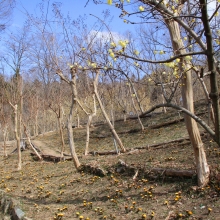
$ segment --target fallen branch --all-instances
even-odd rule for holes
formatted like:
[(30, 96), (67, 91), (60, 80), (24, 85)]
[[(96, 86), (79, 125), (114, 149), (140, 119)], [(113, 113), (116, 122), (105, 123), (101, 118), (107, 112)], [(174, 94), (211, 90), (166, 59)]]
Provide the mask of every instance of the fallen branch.
[[(58, 156), (51, 155), (41, 154), (41, 156), (43, 159), (43, 160), (52, 162), (57, 163), (64, 160), (72, 160), (72, 158), (70, 157), (65, 157), (65, 158)], [(32, 153), (31, 152), (31, 156), (36, 156), (36, 154)]]
[(39, 159), (40, 160), (42, 160), (42, 158), (40, 154), (38, 152), (40, 151), (37, 151), (33, 144), (31, 142), (30, 135), (28, 130), (24, 122), (22, 121), (24, 128), (24, 132), (27, 138), (28, 142), (28, 143), (31, 147), (31, 148)]
[(177, 110), (180, 110), (185, 114), (191, 117), (192, 118), (206, 130), (212, 137), (216, 142), (216, 140), (215, 133), (211, 127), (204, 122), (206, 121), (204, 121), (196, 115), (191, 112), (188, 110), (180, 106), (170, 103), (162, 103), (164, 104), (159, 104), (152, 107), (147, 111), (142, 114), (143, 115), (147, 114), (153, 111), (158, 108), (165, 107), (169, 107), (173, 108)]
[(37, 147), (31, 142), (31, 143), (33, 147), (37, 152), (42, 153), (40, 149)]
[(39, 154), (37, 150), (32, 143), (31, 144), (29, 137), (28, 140), (29, 144), (36, 155), (39, 159), (40, 160), (42, 160), (43, 159), (40, 154)]
[(123, 161), (120, 159), (118, 162), (116, 169), (116, 172), (119, 173), (125, 173), (125, 172), (129, 173), (134, 176), (135, 180), (137, 178), (138, 172), (145, 176), (151, 176), (151, 174), (153, 174), (157, 176), (159, 175), (160, 176), (179, 177), (184, 177), (191, 178), (196, 175), (196, 171), (194, 170), (181, 170), (166, 168), (153, 168), (150, 170), (148, 170), (148, 171), (143, 168), (138, 168), (127, 164)]
[(137, 180), (136, 179), (138, 175), (139, 171), (138, 169), (133, 177), (133, 180)]
[(103, 155), (114, 155), (118, 153), (115, 151), (106, 151), (102, 152), (92, 151), (87, 154), (89, 154), (94, 156)]
[(196, 171), (194, 170), (178, 170), (174, 169), (158, 168), (154, 168), (150, 170), (150, 172), (158, 174), (161, 174), (163, 176), (181, 177), (192, 177), (196, 175)]
[[(71, 154), (63, 152), (63, 156), (71, 157)], [(59, 150), (55, 151), (61, 154), (61, 151)]]

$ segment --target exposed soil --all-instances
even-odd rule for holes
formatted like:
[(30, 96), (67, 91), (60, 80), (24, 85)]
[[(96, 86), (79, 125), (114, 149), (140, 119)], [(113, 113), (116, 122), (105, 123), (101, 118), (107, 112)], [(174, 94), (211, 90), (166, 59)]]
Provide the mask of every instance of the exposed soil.
[[(154, 114), (150, 117), (142, 118), (143, 125), (147, 128), (142, 132), (137, 120), (120, 121), (115, 123), (115, 127), (127, 149), (139, 149), (119, 155), (109, 155), (101, 156), (97, 154), (84, 156), (86, 132), (84, 128), (74, 130), (74, 135), (77, 153), (80, 157), (80, 162), (95, 167), (99, 167), (106, 171), (106, 176), (102, 177), (86, 172), (76, 172), (72, 161), (55, 162), (37, 161), (31, 156), (31, 150), (22, 151), (23, 171), (16, 171), (16, 163), (17, 157), (16, 152), (7, 158), (1, 156), (0, 167), (2, 175), (0, 182), (0, 188), (5, 190), (10, 195), (21, 201), (21, 208), (31, 219), (89, 219), (93, 220), (102, 219), (132, 220), (149, 219), (204, 219), (220, 219), (220, 150), (206, 132), (201, 128), (202, 137), (210, 166), (212, 171), (210, 183), (206, 188), (197, 188), (196, 175), (190, 177), (175, 177), (165, 176), (164, 172), (152, 173), (152, 169), (157, 168), (181, 170), (195, 170), (195, 163), (193, 153), (183, 121), (178, 120), (184, 116), (172, 110), (165, 114), (161, 113)], [(91, 132), (90, 151), (94, 152), (115, 151), (115, 145), (107, 124), (94, 127)], [(44, 153), (59, 156), (60, 146), (60, 139), (58, 133), (52, 132), (34, 138), (31, 142), (41, 149)], [(206, 120), (206, 107), (205, 103), (199, 103), (196, 111)], [(118, 163), (120, 159), (133, 169), (121, 169)], [(69, 154), (67, 134), (65, 133), (66, 153)], [(167, 144), (164, 142), (184, 138), (184, 140)], [(176, 123), (160, 125), (176, 119)]]

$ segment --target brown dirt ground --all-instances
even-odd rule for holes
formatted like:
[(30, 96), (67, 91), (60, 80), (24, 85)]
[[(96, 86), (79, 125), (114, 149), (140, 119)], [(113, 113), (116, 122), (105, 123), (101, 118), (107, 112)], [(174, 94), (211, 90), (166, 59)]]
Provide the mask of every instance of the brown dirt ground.
[[(100, 156), (83, 156), (85, 143), (85, 128), (74, 130), (76, 149), (82, 164), (90, 164), (94, 166), (99, 166), (109, 172), (104, 178), (85, 172), (76, 172), (72, 161), (66, 161), (57, 163), (36, 161), (30, 154), (30, 149), (22, 152), (23, 167), (22, 171), (16, 171), (17, 154), (13, 154), (6, 158), (1, 155), (0, 166), (1, 177), (0, 182), (0, 188), (5, 190), (7, 194), (19, 200), (22, 208), (29, 218), (50, 220), (55, 219), (79, 219), (96, 220), (103, 219), (130, 220), (153, 219), (185, 219), (216, 220), (220, 219), (220, 149), (207, 134), (203, 135), (203, 140), (209, 164), (212, 170), (210, 184), (203, 188), (196, 187), (196, 177), (189, 178), (177, 177), (166, 177), (161, 173), (151, 176), (150, 169), (157, 167), (171, 169), (195, 169), (195, 163), (192, 148), (187, 140), (180, 143), (163, 144), (158, 147), (151, 147), (137, 151), (133, 154), (127, 154)], [(139, 126), (137, 120), (130, 120), (126, 122), (116, 122), (115, 126), (124, 144), (127, 149), (159, 143), (188, 136), (183, 122), (178, 123), (152, 130), (151, 125), (158, 125), (164, 122), (179, 118), (179, 114), (174, 111), (170, 111), (166, 114), (157, 114), (142, 120), (146, 128), (143, 132), (139, 130)], [(106, 124), (94, 128), (91, 133), (90, 150), (97, 151), (114, 150), (113, 139)], [(55, 153), (59, 155), (60, 143), (59, 136), (55, 131), (35, 138), (32, 142), (47, 153)], [(133, 180), (134, 173), (126, 170), (122, 173), (116, 173), (119, 158), (137, 170), (142, 169), (136, 180)], [(69, 154), (67, 134), (65, 134), (66, 152)], [(206, 110), (204, 105), (197, 110), (197, 113)], [(131, 131), (122, 134), (121, 131)]]

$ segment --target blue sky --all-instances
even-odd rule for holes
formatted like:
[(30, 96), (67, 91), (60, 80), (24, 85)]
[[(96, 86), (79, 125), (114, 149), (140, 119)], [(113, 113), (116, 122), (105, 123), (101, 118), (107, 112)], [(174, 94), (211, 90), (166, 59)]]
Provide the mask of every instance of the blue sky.
[[(97, 20), (96, 18), (90, 15), (91, 14), (92, 14), (100, 18), (102, 18), (102, 12), (107, 9), (111, 10), (110, 11), (111, 17), (113, 17), (112, 21), (109, 25), (111, 31), (120, 33), (121, 34), (125, 33), (128, 30), (133, 30), (135, 29), (134, 25), (129, 24), (125, 24), (122, 19), (119, 18), (120, 13), (119, 9), (113, 6), (106, 4), (99, 5), (95, 5), (92, 0), (90, 0), (86, 7), (85, 6), (87, 2), (87, 0), (59, 0), (55, 2), (61, 2), (62, 4), (62, 12), (65, 14), (70, 13), (71, 17), (76, 19), (80, 16), (82, 16), (86, 15), (87, 17), (86, 23), (90, 26), (92, 26)], [(40, 16), (39, 15), (39, 7), (36, 6), (42, 1), (40, 0), (17, 0), (17, 4), (13, 12), (12, 20), (11, 25), (9, 29), (14, 29), (14, 27), (22, 27), (23, 24), (26, 18), (25, 11), (26, 11), (31, 14)], [(52, 0), (49, 2), (52, 4)]]
[[(62, 4), (61, 9), (64, 16), (65, 16), (69, 13), (71, 15), (71, 19), (76, 19), (80, 16), (86, 16), (87, 18), (85, 22), (87, 24), (90, 31), (93, 30), (93, 26), (98, 19), (90, 15), (91, 14), (95, 15), (101, 19), (103, 18), (102, 13), (103, 11), (109, 9), (110, 13), (109, 21), (111, 17), (111, 23), (108, 24), (110, 30), (116, 37), (120, 37), (128, 31), (135, 31), (135, 25), (127, 24), (124, 23), (123, 19), (119, 18), (121, 11), (117, 8), (113, 6), (107, 4), (98, 5), (94, 4), (92, 0), (86, 5), (87, 0), (16, 0), (16, 5), (13, 11), (10, 22), (5, 31), (1, 31), (0, 46), (0, 50), (4, 50), (4, 40), (8, 40), (8, 34), (14, 33), (17, 34), (18, 30), (23, 28), (24, 23), (27, 19), (27, 14), (33, 15), (35, 17), (39, 17), (41, 13), (40, 14), (39, 4), (43, 2), (47, 5), (47, 1), (49, 1), (51, 6), (53, 2), (61, 2)], [(52, 12), (52, 7), (50, 7), (49, 11)], [(105, 27), (104, 33), (107, 33)], [(46, 12), (46, 7), (45, 10)]]
[[(134, 32), (137, 25), (127, 24), (123, 23), (123, 19), (119, 18), (121, 11), (117, 8), (112, 5), (105, 4), (101, 4), (95, 5), (92, 0), (90, 0), (86, 7), (87, 0), (50, 0), (50, 5), (54, 2), (62, 2), (62, 11), (66, 16), (68, 11), (73, 19), (86, 15), (87, 19), (86, 22), (91, 28), (97, 19), (89, 14), (92, 14), (102, 19), (102, 12), (108, 9), (113, 19), (109, 25), (110, 30), (113, 32), (118, 32), (122, 36), (127, 30)], [(39, 5), (42, 1), (47, 2), (47, 0), (16, 0), (17, 3), (15, 9), (14, 9), (12, 18), (11, 25), (7, 30), (11, 32), (17, 28), (22, 27), (26, 18), (26, 10), (30, 14), (37, 16), (39, 16)], [(213, 1), (211, 6), (215, 5), (215, 1)], [(131, 18), (134, 19), (135, 15)], [(107, 1), (102, 2), (108, 2)]]
[[(113, 17), (112, 21), (109, 25), (110, 30), (117, 33), (121, 37), (126, 31), (130, 31), (134, 32), (138, 25), (126, 24), (122, 21), (124, 20), (119, 17), (121, 10), (113, 6), (107, 5), (109, 4), (95, 5), (92, 0), (90, 0), (86, 7), (87, 0), (49, 0), (51, 4), (54, 2), (61, 2), (62, 4), (61, 8), (64, 15), (70, 14), (72, 19), (76, 19), (80, 16), (87, 16), (86, 24), (87, 23), (90, 29), (94, 24), (98, 20), (89, 14), (92, 14), (102, 19), (102, 11), (109, 9), (111, 17)], [(9, 33), (11, 32), (16, 33), (16, 28), (22, 28), (24, 23), (27, 18), (26, 14), (28, 13), (34, 16), (40, 16), (39, 9), (39, 4), (42, 2), (47, 2), (48, 0), (16, 0), (17, 3), (14, 9), (9, 27), (7, 27), (6, 31), (1, 33), (1, 36), (6, 36), (5, 33)], [(3, 43), (0, 38), (0, 50)], [(212, 5), (215, 5), (215, 0), (213, 0)], [(131, 7), (130, 9), (131, 13), (133, 11)], [(102, 2), (108, 2), (107, 1)], [(51, 7), (50, 10), (51, 12)]]

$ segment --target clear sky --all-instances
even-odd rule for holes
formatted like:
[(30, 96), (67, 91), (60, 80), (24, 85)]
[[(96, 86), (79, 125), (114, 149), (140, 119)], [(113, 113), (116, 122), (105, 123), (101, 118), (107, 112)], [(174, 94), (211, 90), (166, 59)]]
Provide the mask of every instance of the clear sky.
[[(120, 13), (121, 15), (121, 10), (115, 7), (116, 6), (111, 6), (107, 4), (99, 4), (97, 5), (93, 3), (93, 0), (87, 1), (88, 0), (16, 0), (16, 5), (12, 13), (11, 18), (9, 24), (4, 31), (1, 32), (0, 41), (0, 51), (5, 51), (5, 41), (10, 40), (8, 37), (11, 34), (16, 34), (20, 28), (23, 28), (24, 24), (28, 17), (27, 14), (31, 15), (35, 17), (40, 17), (41, 13), (40, 12), (40, 3), (44, 2), (45, 7), (44, 11), (46, 14), (46, 6), (48, 1), (50, 5), (48, 14), (50, 14), (52, 10), (52, 6), (53, 2), (62, 3), (61, 8), (62, 12), (65, 18), (69, 12), (71, 19), (76, 19), (80, 16), (87, 18), (85, 22), (88, 26), (88, 30), (92, 31), (94, 24), (99, 20), (90, 14), (94, 15), (103, 20), (103, 11), (109, 10), (110, 15), (108, 19), (109, 23), (107, 23), (111, 32), (116, 33), (114, 36), (119, 36), (123, 35), (128, 31), (135, 31), (135, 25), (127, 24), (124, 23), (123, 19), (119, 18)], [(104, 31), (106, 32), (106, 27)]]
[[(113, 5), (111, 6), (107, 4), (93, 4), (93, 0), (87, 1), (89, 0), (49, 0), (51, 6), (53, 2), (61, 2), (62, 4), (61, 8), (64, 15), (70, 14), (72, 19), (76, 19), (80, 16), (86, 16), (87, 18), (86, 22), (91, 28), (97, 20), (96, 18), (90, 15), (91, 14), (95, 15), (101, 19), (103, 18), (102, 13), (105, 10), (109, 10), (112, 20), (110, 24), (108, 24), (112, 32), (117, 32), (121, 35), (128, 31), (134, 31), (137, 25), (127, 24), (123, 23), (123, 19), (119, 18), (121, 11)], [(14, 9), (11, 24), (11, 26), (7, 29), (8, 31), (15, 30), (16, 27), (22, 27), (26, 18), (27, 11), (31, 15), (40, 16), (39, 9), (39, 4), (42, 2), (48, 2), (45, 0), (16, 0), (17, 3)], [(213, 8), (210, 6), (215, 6), (215, 0), (212, 0), (212, 4), (209, 4), (209, 8)], [(134, 19), (135, 15), (131, 18)], [(50, 6), (50, 12), (52, 9)], [(106, 0), (102, 2), (107, 2)]]
[[(20, 0), (16, 0), (16, 7), (14, 8), (10, 24), (10, 26), (6, 28), (6, 31), (1, 33), (0, 44), (0, 51), (2, 50), (4, 42), (2, 39), (8, 35), (4, 35), (11, 32), (16, 33), (16, 28), (22, 28), (24, 23), (27, 18), (27, 13), (31, 14), (31, 15), (39, 17), (40, 16), (39, 9), (39, 4), (43, 2), (46, 5), (48, 1), (49, 1), (50, 5), (54, 2), (61, 2), (62, 4), (61, 9), (65, 17), (69, 13), (72, 19), (76, 19), (80, 16), (86, 16), (87, 18), (86, 22), (90, 29), (97, 20), (95, 17), (89, 14), (93, 14), (101, 19), (103, 18), (102, 12), (109, 9), (110, 17), (112, 17), (112, 21), (109, 25), (110, 30), (119, 34), (117, 35), (123, 35), (127, 31), (134, 32), (137, 25), (128, 24), (124, 23), (123, 19), (119, 18), (120, 13), (121, 15), (121, 10), (115, 7), (116, 6), (111, 6), (107, 4), (99, 4), (97, 5), (93, 3), (93, 0), (88, 1), (88, 0)], [(209, 4), (209, 8), (213, 8), (210, 5), (215, 6), (217, 0), (210, 0), (213, 4)], [(51, 13), (52, 7), (50, 7), (49, 10)], [(106, 0), (102, 2), (107, 2), (107, 0)], [(132, 7), (130, 11), (132, 13)], [(46, 12), (46, 7), (45, 10)]]
[[(128, 30), (133, 30), (135, 29), (134, 25), (129, 24), (125, 24), (122, 19), (119, 18), (120, 13), (121, 13), (120, 9), (116, 8), (116, 7), (105, 4), (99, 5), (101, 4), (95, 5), (92, 0), (90, 0), (88, 4), (86, 6), (87, 0), (62, 0), (58, 1), (53, 1), (56, 2), (61, 2), (62, 4), (61, 8), (65, 16), (69, 11), (69, 13), (74, 20), (80, 16), (86, 16), (87, 18), (86, 23), (90, 26), (92, 26), (97, 20), (96, 18), (90, 15), (91, 14), (92, 14), (102, 19), (102, 13), (103, 11), (108, 9), (110, 13), (110, 17), (112, 17), (113, 18), (110, 24), (109, 23), (110, 30), (114, 32), (118, 32), (121, 34), (125, 33)], [(12, 20), (10, 29), (13, 29), (15, 27), (22, 27), (23, 24), (26, 18), (26, 11), (31, 14), (34, 15), (38, 15), (39, 17), (39, 3), (43, 2), (40, 0), (17, 0), (17, 4), (13, 12)], [(52, 4), (53, 0), (50, 0), (50, 4)], [(50, 10), (52, 10), (51, 7)]]

